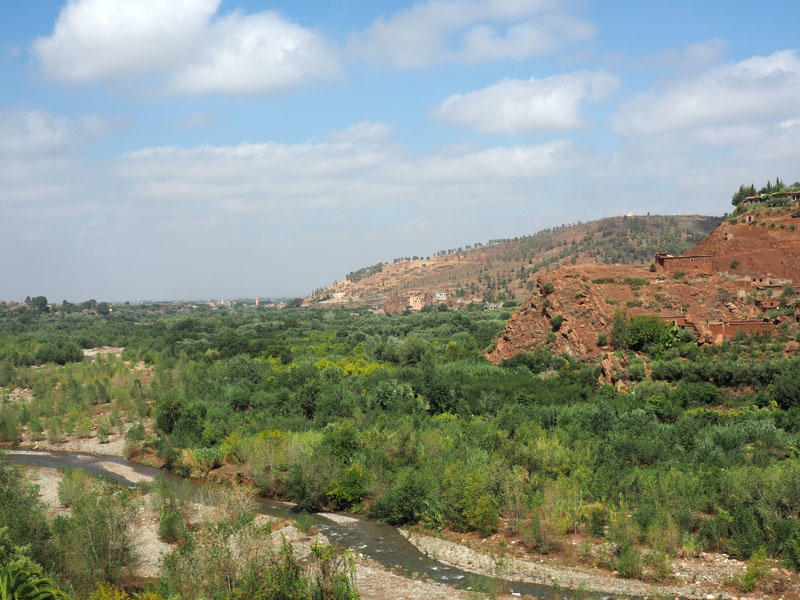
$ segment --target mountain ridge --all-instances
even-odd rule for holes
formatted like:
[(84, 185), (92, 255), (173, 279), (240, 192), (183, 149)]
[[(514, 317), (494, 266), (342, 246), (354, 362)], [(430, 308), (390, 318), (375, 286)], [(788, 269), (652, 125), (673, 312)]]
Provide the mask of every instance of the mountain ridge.
[(315, 292), (304, 300), (304, 306), (379, 307), (387, 312), (400, 312), (408, 308), (419, 311), (427, 305), (444, 303), (452, 307), (475, 302), (494, 302), (522, 301), (534, 290), (537, 274), (568, 264), (604, 263), (609, 264), (631, 264), (649, 262), (655, 253), (662, 250), (675, 254), (681, 254), (704, 239), (720, 222), (720, 217), (693, 215), (626, 215), (544, 229), (527, 236), (491, 240), (485, 244), (478, 244), (438, 252), (435, 256), (396, 259), (391, 263), (379, 263), (350, 272), (347, 278)]

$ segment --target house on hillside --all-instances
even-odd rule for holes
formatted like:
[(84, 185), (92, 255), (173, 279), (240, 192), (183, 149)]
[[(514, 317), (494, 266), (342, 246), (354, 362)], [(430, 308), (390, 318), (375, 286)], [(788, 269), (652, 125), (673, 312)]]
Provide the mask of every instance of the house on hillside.
[(655, 262), (662, 267), (668, 273), (672, 274), (681, 271), (687, 274), (712, 274), (713, 270), (712, 261), (712, 255), (675, 256), (663, 252), (655, 254)]
[(425, 297), (423, 293), (411, 293), (408, 298), (407, 305), (412, 311), (420, 311), (427, 303)]
[(764, 311), (775, 309), (780, 307), (780, 300), (776, 298), (764, 298), (756, 300), (756, 306)]
[(751, 285), (759, 289), (772, 288), (782, 288), (793, 284), (793, 280), (789, 278), (775, 278), (768, 275), (767, 276), (753, 277), (751, 280)]
[(447, 292), (436, 292), (434, 295), (434, 301), (439, 302), (446, 302), (448, 296)]

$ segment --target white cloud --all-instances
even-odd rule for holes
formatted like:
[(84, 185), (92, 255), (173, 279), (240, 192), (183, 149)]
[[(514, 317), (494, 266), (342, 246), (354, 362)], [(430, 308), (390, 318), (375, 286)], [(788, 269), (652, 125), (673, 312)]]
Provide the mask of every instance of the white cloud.
[(200, 51), (201, 55), (187, 64), (172, 76), (169, 86), (173, 91), (191, 93), (223, 92), (228, 93), (269, 93), (300, 86), (309, 81), (331, 79), (341, 74), (338, 62), (320, 37), (310, 30), (286, 21), (276, 13), (266, 12), (260, 14), (245, 16), (234, 14), (217, 21), (214, 26), (207, 47)]
[(392, 128), (389, 124), (382, 122), (361, 121), (349, 126), (342, 130), (334, 130), (328, 133), (325, 137), (325, 141), (336, 142), (383, 142), (389, 140), (392, 132)]
[(46, 154), (63, 149), (71, 137), (71, 132), (76, 125), (68, 119), (55, 117), (43, 111), (0, 108), (0, 156)]
[(622, 134), (642, 135), (692, 131), (698, 129), (732, 125), (741, 125), (743, 121), (776, 120), (796, 113), (800, 91), (800, 60), (795, 50), (781, 50), (767, 56), (755, 56), (739, 62), (716, 66), (695, 77), (674, 81), (658, 89), (653, 89), (635, 96), (623, 104), (613, 122), (615, 129)]
[[(88, 178), (83, 165), (76, 155), (86, 142), (104, 132), (103, 120), (91, 115), (83, 118), (71, 119), (57, 117), (43, 111), (0, 107), (0, 188), (3, 192), (0, 196), (0, 211), (8, 223), (14, 223), (14, 217), (20, 214), (38, 214), (43, 205), (49, 203), (51, 207), (74, 202), (75, 214), (81, 210), (81, 200), (76, 201), (77, 190), (83, 189)], [(4, 231), (5, 236), (15, 232)]]
[(207, 36), (210, 20), (217, 10), (220, 0), (173, 0), (165, 2), (156, 0), (135, 1), (119, 0), (70, 0), (62, 10), (49, 37), (38, 38), (33, 46), (46, 74), (56, 79), (73, 83), (95, 82), (108, 79), (117, 80), (146, 73), (163, 73), (179, 67), (191, 59), (201, 41)]
[(70, 0), (61, 12), (50, 36), (38, 38), (32, 45), (45, 73), (51, 78), (68, 83), (92, 83), (135, 84), (152, 87), (159, 91), (238, 94), (273, 93), (317, 80), (336, 78), (341, 72), (334, 53), (317, 33), (285, 20), (275, 12), (263, 12), (245, 16), (237, 12), (224, 16), (216, 15), (221, 0), (137, 0)]
[(481, 133), (532, 133), (556, 131), (580, 127), (586, 123), (580, 113), (581, 105), (585, 102), (597, 102), (609, 96), (617, 88), (618, 80), (605, 72), (578, 72), (569, 74), (557, 75), (542, 79), (531, 78), (527, 80), (506, 79), (482, 89), (464, 94), (456, 94), (448, 98), (432, 111), (433, 116), (464, 126), (470, 127)]
[(558, 3), (547, 0), (429, 0), (416, 4), (389, 17), (379, 17), (364, 31), (352, 36), (347, 47), (353, 59), (388, 63), (401, 68), (417, 68), (449, 61), (472, 63), (509, 59), (522, 59), (548, 52), (567, 44), (592, 37), (596, 30), (593, 23), (567, 15)]
[(274, 143), (243, 143), (235, 146), (161, 147), (146, 148), (124, 155), (117, 163), (115, 173), (123, 179), (137, 201), (163, 203), (209, 203), (224, 212), (231, 210), (265, 212), (289, 206), (296, 211), (311, 207), (351, 207), (390, 202), (406, 202), (412, 205), (435, 198), (435, 202), (450, 205), (503, 197), (509, 202), (526, 195), (530, 181), (567, 170), (578, 161), (577, 152), (568, 141), (560, 140), (546, 144), (482, 149), (467, 148), (447, 149), (429, 153), (411, 153), (389, 137), (389, 129), (384, 123), (361, 122), (343, 131), (332, 132), (322, 140), (296, 144)]

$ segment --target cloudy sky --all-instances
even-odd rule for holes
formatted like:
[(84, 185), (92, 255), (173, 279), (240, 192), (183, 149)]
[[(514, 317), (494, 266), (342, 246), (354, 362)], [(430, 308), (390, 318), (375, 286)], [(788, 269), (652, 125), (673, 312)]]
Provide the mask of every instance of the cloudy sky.
[(549, 226), (624, 213), (725, 213), (733, 191), (742, 183), (800, 179), (800, 59), (796, 31), (800, 10), (797, 0), (749, 2), (678, 0), (426, 0), (419, 2), (199, 0), (2, 0), (0, 24), (0, 300), (43, 294), (50, 299), (169, 299), (303, 295), (367, 264), (496, 238), (528, 234)]

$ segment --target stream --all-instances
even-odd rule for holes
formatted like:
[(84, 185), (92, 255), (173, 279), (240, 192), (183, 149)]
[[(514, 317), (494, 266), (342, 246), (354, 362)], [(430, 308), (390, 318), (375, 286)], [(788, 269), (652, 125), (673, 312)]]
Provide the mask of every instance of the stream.
[[(379, 521), (359, 516), (341, 513), (356, 521), (340, 524), (317, 514), (313, 515), (315, 528), (335, 543), (367, 556), (388, 569), (398, 569), (407, 574), (415, 573), (422, 578), (464, 589), (469, 587), (474, 574), (442, 563), (424, 554), (411, 544), (393, 527)], [(161, 477), (190, 482), (199, 496), (202, 491), (208, 492), (208, 486), (178, 477), (156, 468), (138, 464), (121, 457), (73, 451), (33, 450), (6, 449), (6, 458), (12, 462), (30, 466), (49, 468), (80, 468), (93, 475), (108, 477), (128, 487), (134, 487), (134, 483), (124, 477), (105, 468), (102, 463), (115, 463), (126, 467), (145, 477), (154, 478)], [(558, 593), (561, 598), (579, 597), (600, 600), (609, 600), (615, 597), (609, 594), (589, 593), (524, 582), (500, 580), (507, 592), (513, 594), (552, 598)], [(299, 514), (288, 505), (257, 497), (256, 512), (262, 514), (285, 519), (295, 520)]]

